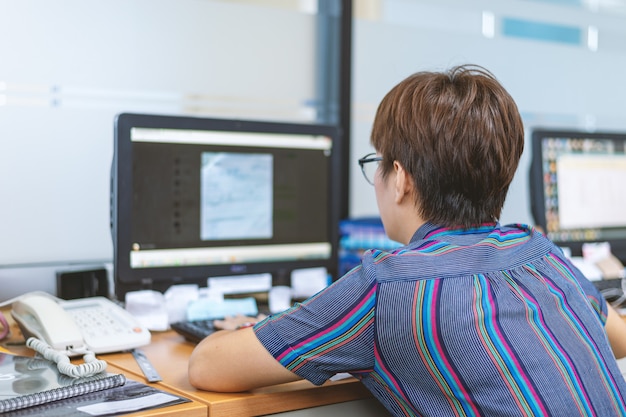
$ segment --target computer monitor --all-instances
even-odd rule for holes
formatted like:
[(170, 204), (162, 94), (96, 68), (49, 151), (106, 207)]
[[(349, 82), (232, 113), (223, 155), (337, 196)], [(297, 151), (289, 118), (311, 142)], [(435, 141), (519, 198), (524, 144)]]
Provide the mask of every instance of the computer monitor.
[(271, 274), (273, 285), (289, 285), (290, 274), (294, 269), (324, 267), (333, 278), (337, 272), (339, 170), (341, 162), (337, 150), (338, 128), (325, 125), (124, 113), (117, 116), (115, 122), (115, 144), (112, 168), (112, 232), (114, 252), (114, 279), (116, 296), (122, 300), (127, 292), (148, 288), (165, 292), (171, 285), (189, 283), (206, 286), (208, 277), (236, 277), (253, 274)]
[(536, 129), (532, 133), (532, 156), (530, 174), (531, 207), (535, 223), (542, 227), (550, 239), (560, 246), (570, 248), (573, 256), (581, 256), (583, 242), (610, 242), (612, 252), (622, 263), (626, 263), (626, 133), (593, 133)]

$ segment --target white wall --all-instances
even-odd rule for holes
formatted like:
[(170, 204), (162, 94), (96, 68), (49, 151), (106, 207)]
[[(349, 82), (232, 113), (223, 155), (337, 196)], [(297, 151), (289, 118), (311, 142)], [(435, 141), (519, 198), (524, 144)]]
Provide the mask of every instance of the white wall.
[[(456, 64), (471, 63), (482, 65), (494, 73), (515, 99), (524, 119), (527, 137), (535, 126), (571, 129), (589, 129), (626, 131), (626, 86), (622, 69), (626, 67), (626, 3), (616, 1), (610, 3), (622, 7), (617, 10), (600, 9), (596, 11), (568, 2), (497, 0), (488, 1), (442, 0), (385, 0), (366, 1), (354, 25), (353, 104), (351, 187), (351, 216), (375, 215), (377, 211), (372, 187), (364, 181), (355, 160), (371, 151), (369, 140), (371, 124), (378, 103), (389, 89), (411, 73), (421, 70), (441, 70)], [(598, 29), (598, 47), (596, 51), (590, 50), (584, 38), (579, 46), (568, 44), (507, 37), (502, 32), (502, 20), (507, 17), (523, 18), (529, 20), (578, 27), (586, 34), (590, 25)], [(532, 224), (527, 182), (530, 147), (528, 140), (518, 172), (511, 186), (501, 219), (503, 223), (520, 222)], [(494, 16), (494, 38), (483, 35), (483, 14), (486, 10)]]
[[(112, 153), (112, 116), (121, 111), (205, 114), (214, 116), (293, 120), (314, 120), (315, 16), (290, 9), (263, 5), (289, 2), (193, 0), (0, 0), (0, 49), (3, 53), (0, 68), (0, 196), (0, 301), (34, 288), (55, 292), (55, 270), (110, 263), (112, 254), (109, 226), (109, 172)], [(350, 202), (352, 216), (377, 214), (372, 187), (363, 180), (356, 159), (368, 152), (371, 123), (378, 102), (391, 87), (417, 69), (444, 69), (454, 64), (470, 62), (486, 66), (501, 80), (519, 104), (528, 132), (535, 125), (570, 128), (596, 128), (602, 130), (626, 130), (624, 114), (626, 91), (622, 73), (626, 65), (626, 17), (623, 0), (610, 2), (622, 9), (615, 11), (600, 8), (596, 11), (564, 1), (490, 0), (354, 0), (357, 17), (353, 27), (353, 107)], [(599, 39), (597, 52), (585, 47), (507, 37), (501, 33), (502, 19), (508, 16), (598, 29)], [(527, 187), (528, 147), (507, 199), (502, 221), (531, 223)], [(494, 37), (483, 35), (483, 11), (494, 14)], [(312, 9), (312, 1), (291, 1)]]
[[(310, 121), (315, 119), (315, 15), (297, 8), (266, 6), (264, 1), (248, 2), (205, 0), (0, 0), (0, 48), (2, 55), (0, 70), (0, 193), (3, 203), (0, 208), (0, 299), (6, 299), (30, 289), (55, 291), (55, 271), (112, 262), (109, 210), (110, 167), (113, 150), (113, 118), (119, 112), (187, 114), (275, 120)], [(283, 5), (296, 4), (310, 9), (310, 2), (283, 1)]]

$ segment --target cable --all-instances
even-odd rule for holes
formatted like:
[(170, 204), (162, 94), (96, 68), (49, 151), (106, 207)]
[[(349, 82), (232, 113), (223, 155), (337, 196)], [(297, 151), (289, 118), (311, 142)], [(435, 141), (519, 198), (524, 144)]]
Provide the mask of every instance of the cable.
[(91, 376), (105, 371), (108, 365), (105, 361), (97, 359), (94, 353), (85, 349), (71, 350), (75, 353), (84, 354), (83, 359), (85, 363), (79, 365), (75, 365), (71, 363), (67, 352), (55, 350), (47, 344), (36, 338), (31, 337), (26, 340), (26, 346), (41, 354), (45, 358), (56, 363), (60, 373), (74, 378)]

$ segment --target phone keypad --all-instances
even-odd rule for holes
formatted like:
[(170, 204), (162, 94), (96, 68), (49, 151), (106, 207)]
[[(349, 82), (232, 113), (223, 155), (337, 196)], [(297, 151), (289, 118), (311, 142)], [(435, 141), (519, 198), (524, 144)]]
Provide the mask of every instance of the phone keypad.
[(91, 302), (87, 299), (73, 301), (71, 300), (62, 305), (80, 329), (88, 348), (96, 353), (104, 353), (134, 348), (148, 343), (150, 339), (149, 332), (145, 329), (121, 307), (113, 304), (109, 305), (110, 301)]
[(81, 329), (86, 337), (88, 336), (95, 337), (105, 337), (118, 335), (126, 332), (126, 329), (102, 308), (98, 307), (90, 308), (76, 310), (73, 315), (74, 320)]

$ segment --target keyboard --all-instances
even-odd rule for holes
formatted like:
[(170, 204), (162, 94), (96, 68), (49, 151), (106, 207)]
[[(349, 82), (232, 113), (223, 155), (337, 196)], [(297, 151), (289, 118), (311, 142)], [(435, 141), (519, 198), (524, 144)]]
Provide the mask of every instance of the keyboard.
[(213, 325), (213, 319), (209, 320), (205, 320), (185, 321), (175, 322), (170, 325), (173, 330), (185, 337), (185, 339), (193, 343), (197, 343), (209, 335), (216, 331), (215, 327)]

